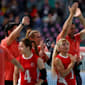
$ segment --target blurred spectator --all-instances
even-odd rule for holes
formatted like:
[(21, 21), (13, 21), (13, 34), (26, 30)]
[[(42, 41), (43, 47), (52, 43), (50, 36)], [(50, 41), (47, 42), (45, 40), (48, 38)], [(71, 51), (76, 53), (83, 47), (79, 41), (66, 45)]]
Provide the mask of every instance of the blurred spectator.
[(64, 16), (65, 9), (64, 11), (62, 4), (61, 6), (60, 2), (56, 2), (55, 5), (55, 9), (57, 16), (56, 22), (57, 20), (61, 25), (64, 21), (65, 15)]
[(48, 0), (50, 7), (53, 8), (55, 7), (55, 1), (57, 0)]
[(17, 15), (15, 18), (15, 23), (19, 24), (20, 20), (20, 16)]
[(0, 24), (0, 42), (5, 36), (4, 29), (5, 25), (8, 23), (8, 19), (9, 20), (7, 15), (4, 15), (3, 20), (3, 24)]
[(0, 24), (4, 23), (3, 22), (3, 17), (4, 13), (2, 11), (0, 6)]
[[(18, 23), (20, 22), (22, 17), (25, 16), (30, 16), (30, 22), (31, 22), (29, 27), (32, 29), (36, 29), (36, 30), (40, 31), (43, 37), (43, 39), (48, 38), (52, 41), (53, 39), (54, 41), (56, 36), (57, 36), (61, 29), (63, 24), (69, 13), (68, 10), (68, 5), (72, 6), (71, 5), (72, 3), (76, 1), (80, 2), (79, 3), (79, 6), (81, 9), (84, 15), (85, 15), (85, 10), (84, 12), (85, 7), (85, 5), (84, 7), (85, 1), (83, 0), (58, 0), (54, 1), (54, 0), (52, 2), (54, 3), (51, 5), (55, 5), (51, 7), (50, 3), (50, 2), (51, 0), (1, 0), (0, 7), (0, 29), (1, 33), (0, 37), (2, 40), (3, 36), (2, 38), (1, 36), (5, 35), (3, 33), (4, 28), (4, 24), (10, 21), (16, 21), (14, 22)], [(79, 28), (76, 31), (78, 32), (79, 31), (83, 28), (78, 19), (73, 20), (75, 21), (76, 25)], [(21, 34), (22, 36), (26, 34), (25, 33), (28, 28), (26, 27), (27, 28), (23, 29)], [(4, 16), (6, 15), (7, 17)]]
[(27, 8), (32, 8), (32, 6), (37, 4), (37, 0), (28, 0), (27, 3)]
[[(12, 0), (11, 3), (10, 9), (11, 11), (14, 15), (18, 14), (19, 11), (18, 4), (16, 1), (17, 0)], [(20, 11), (21, 11), (21, 10), (20, 9)]]
[(16, 1), (18, 5), (19, 11), (22, 12), (27, 8), (27, 1), (29, 0), (16, 0)]
[(40, 30), (41, 26), (41, 24), (42, 22), (38, 12), (34, 15), (36, 16), (33, 18), (33, 29), (35, 29), (41, 32), (41, 28)]
[(44, 17), (48, 15), (50, 8), (50, 4), (49, 6), (48, 0), (44, 0), (44, 5), (43, 3), (42, 8), (40, 12), (41, 17)]
[(37, 7), (38, 11), (41, 11), (43, 5), (45, 0), (37, 0), (38, 4), (37, 2)]
[(30, 14), (32, 18), (36, 16), (36, 14), (38, 11), (35, 4), (34, 6), (33, 4), (32, 9)]

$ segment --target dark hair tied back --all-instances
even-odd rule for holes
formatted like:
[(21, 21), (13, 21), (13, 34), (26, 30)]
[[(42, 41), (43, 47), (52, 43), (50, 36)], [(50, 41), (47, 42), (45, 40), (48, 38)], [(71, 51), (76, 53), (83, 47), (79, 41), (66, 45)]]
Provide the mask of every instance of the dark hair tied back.
[(37, 55), (39, 55), (36, 43), (34, 42), (36, 41), (32, 41), (27, 38), (23, 38), (25, 39), (22, 39), (22, 41), (27, 48), (29, 46), (31, 50), (32, 48), (32, 43), (33, 43), (35, 47), (35, 51)]

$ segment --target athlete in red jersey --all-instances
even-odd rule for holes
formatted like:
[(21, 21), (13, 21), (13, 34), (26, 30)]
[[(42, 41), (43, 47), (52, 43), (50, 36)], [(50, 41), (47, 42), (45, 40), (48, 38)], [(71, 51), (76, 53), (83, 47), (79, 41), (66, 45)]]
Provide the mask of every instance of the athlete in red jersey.
[[(57, 85), (60, 85), (60, 83), (64, 84), (63, 83), (66, 85), (73, 85), (71, 84), (76, 85), (76, 81), (75, 76), (73, 70), (73, 68), (69, 73), (69, 74), (64, 77), (64, 78), (58, 74), (58, 81)], [(71, 62), (71, 60), (69, 56), (57, 55), (56, 58), (59, 58), (61, 62), (62, 62), (65, 69), (69, 68), (68, 67)]]
[(70, 45), (69, 53), (73, 55), (75, 55), (76, 53), (77, 57), (77, 63), (75, 67), (74, 66), (76, 76), (77, 84), (78, 85), (82, 85), (82, 81), (80, 75), (80, 74), (79, 71), (80, 73), (80, 68), (81, 62), (80, 62), (82, 58), (80, 58), (80, 42), (83, 40), (85, 40), (85, 29), (82, 30), (78, 33), (75, 34), (75, 30), (76, 32), (75, 28), (76, 28), (74, 23), (72, 23), (72, 20), (74, 16), (79, 18), (81, 23), (83, 24), (84, 28), (85, 28), (85, 19), (83, 17), (81, 12), (79, 8), (77, 8), (77, 3), (76, 3), (69, 9), (70, 13), (70, 14), (68, 18), (63, 26), (63, 28), (59, 35), (58, 34), (57, 40), (59, 40), (61, 38), (65, 38), (69, 41)]
[[(19, 71), (19, 70), (16, 66), (15, 68), (13, 80), (14, 80), (13, 83), (13, 85), (17, 85), (17, 80), (18, 72), (20, 74), (19, 85), (42, 85), (40, 84), (44, 81), (42, 80), (45, 80), (46, 76), (46, 73), (44, 65), (42, 59), (37, 56), (35, 52), (34, 54), (31, 50), (32, 48), (32, 42), (27, 39), (22, 40), (19, 44), (19, 48), (21, 53), (22, 53), (21, 57), (20, 55), (18, 59), (21, 64), (24, 68), (24, 72)], [(40, 69), (42, 76), (41, 76), (39, 81), (37, 81), (37, 67)]]
[[(29, 23), (29, 19), (26, 15), (24, 18), (23, 16), (22, 22), (23, 23), (21, 23), (16, 27), (17, 24), (13, 22), (10, 22), (7, 24), (5, 29), (7, 33), (7, 37), (1, 41), (1, 45), (8, 49), (11, 54), (16, 58), (18, 56), (19, 56), (20, 53), (18, 49), (18, 42), (16, 40), (19, 36), (21, 31), (23, 28), (23, 24), (26, 25), (30, 24)], [(14, 67), (10, 62), (6, 61), (5, 64), (6, 64), (5, 73), (5, 85), (14, 85), (12, 84), (13, 82), (13, 77)]]
[[(45, 51), (46, 53), (45, 49), (45, 45), (41, 39), (41, 35), (39, 31), (35, 30), (28, 30), (26, 34), (26, 38), (30, 39), (31, 41), (35, 41), (36, 44), (38, 49), (39, 55), (39, 56), (43, 61), (44, 63), (48, 61), (49, 59), (50, 58), (46, 55)], [(47, 85), (47, 79), (46, 79), (42, 85)], [(32, 50), (35, 54), (36, 49), (32, 48)], [(34, 46), (33, 45), (33, 47), (34, 47)]]
[(5, 61), (11, 62), (13, 64), (17, 66), (17, 67), (22, 69), (23, 72), (24, 69), (23, 68), (17, 60), (16, 62), (16, 59), (12, 56), (8, 50), (0, 45), (0, 85), (4, 85), (4, 75), (6, 64), (5, 66)]
[(52, 66), (52, 70), (54, 70), (57, 74), (58, 78), (57, 83), (57, 85), (76, 85), (76, 79), (74, 74), (73, 67), (76, 61), (76, 57), (72, 56), (73, 55), (68, 54), (69, 46), (69, 42), (65, 39), (61, 38), (63, 39), (61, 39), (58, 41), (57, 42), (54, 52), (59, 52), (57, 56), (55, 55), (53, 55)]
[[(41, 35), (39, 31), (35, 30), (28, 30), (26, 34), (26, 38), (30, 39), (31, 41), (35, 41), (36, 44), (38, 48), (39, 53), (39, 57), (41, 57), (45, 63), (46, 62), (47, 62), (49, 58), (48, 57), (45, 53), (45, 45), (42, 40), (41, 37)], [(34, 50), (35, 50), (35, 49), (34, 48)]]

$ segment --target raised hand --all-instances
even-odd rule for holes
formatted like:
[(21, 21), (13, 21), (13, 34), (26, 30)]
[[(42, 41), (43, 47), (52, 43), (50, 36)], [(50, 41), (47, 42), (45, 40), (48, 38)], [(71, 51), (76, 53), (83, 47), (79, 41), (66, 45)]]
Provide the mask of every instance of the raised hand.
[(75, 14), (76, 11), (78, 7), (78, 3), (76, 2), (70, 7), (68, 7), (70, 12), (70, 14)]
[(40, 49), (44, 51), (45, 45), (44, 41), (42, 40), (40, 43)]
[(77, 8), (76, 12), (75, 13), (74, 17), (78, 17), (82, 15), (80, 8)]
[(31, 24), (30, 23), (30, 20), (28, 16), (24, 16), (22, 20), (22, 24), (27, 25)]
[(45, 50), (45, 46), (46, 46), (43, 40), (40, 42), (40, 47), (39, 56), (42, 56), (40, 57), (44, 56)]

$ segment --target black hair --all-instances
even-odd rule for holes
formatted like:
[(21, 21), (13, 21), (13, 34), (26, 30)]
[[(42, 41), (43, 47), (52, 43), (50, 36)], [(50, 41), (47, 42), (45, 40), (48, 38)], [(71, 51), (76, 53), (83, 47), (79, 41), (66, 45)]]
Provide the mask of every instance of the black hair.
[(28, 39), (25, 38), (20, 41), (23, 42), (26, 48), (27, 47), (29, 46), (31, 50), (32, 48), (32, 42)]
[(12, 29), (15, 25), (19, 25), (18, 24), (14, 22), (10, 22), (6, 24), (4, 29), (5, 35), (6, 36), (8, 36), (8, 31), (11, 30), (12, 30)]
[(28, 47), (29, 46), (31, 51), (32, 48), (32, 42), (35, 46), (35, 51), (37, 55), (39, 55), (36, 43), (34, 42), (36, 41), (32, 41), (27, 38), (25, 38), (20, 41), (23, 42), (26, 47)]
[(40, 70), (41, 75), (40, 78), (40, 79), (45, 80), (46, 80), (47, 74), (46, 69), (44, 68)]

